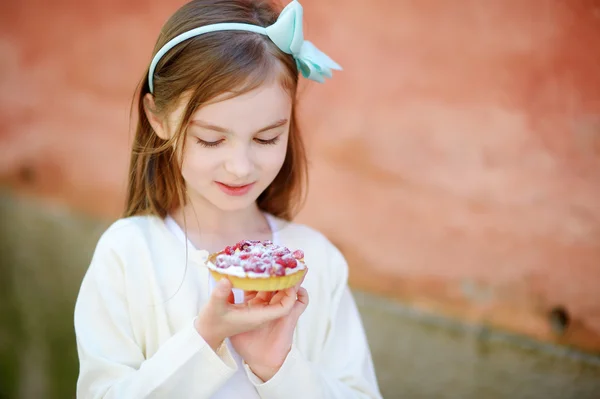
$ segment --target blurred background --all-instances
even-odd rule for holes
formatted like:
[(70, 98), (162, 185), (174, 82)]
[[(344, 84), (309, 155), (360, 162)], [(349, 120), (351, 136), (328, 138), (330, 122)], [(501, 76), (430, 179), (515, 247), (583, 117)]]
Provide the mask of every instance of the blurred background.
[[(323, 231), (342, 251), (349, 261), (351, 283), (367, 330), (384, 398), (600, 398), (600, 17), (600, 1), (443, 0), (302, 1), (305, 11), (305, 36), (345, 68), (324, 85), (302, 81), (300, 115), (312, 162), (308, 203), (297, 220)], [(122, 212), (131, 139), (130, 104), (162, 24), (184, 0), (54, 0), (0, 1), (0, 398), (74, 398), (78, 366), (72, 322), (74, 301), (99, 235)]]

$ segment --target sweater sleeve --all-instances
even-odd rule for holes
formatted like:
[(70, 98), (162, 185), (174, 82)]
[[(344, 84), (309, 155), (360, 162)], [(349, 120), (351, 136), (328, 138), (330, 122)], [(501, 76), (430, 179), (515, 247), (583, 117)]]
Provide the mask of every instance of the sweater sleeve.
[(307, 360), (294, 345), (279, 371), (265, 383), (255, 375), (245, 363), (244, 367), (249, 378), (263, 399), (274, 399), (284, 397), (291, 399), (300, 398), (354, 399), (381, 398), (369, 347), (357, 307), (347, 284), (347, 263), (336, 248), (331, 259), (338, 264), (331, 266), (342, 271), (336, 280), (333, 296), (338, 305), (330, 319), (330, 332), (321, 350), (322, 356), (317, 363)]
[(91, 264), (83, 280), (75, 307), (74, 320), (80, 366), (80, 372), (77, 384), (77, 397), (83, 399), (183, 397), (208, 398), (233, 375), (237, 366), (225, 344), (215, 353), (196, 331), (191, 318), (186, 326), (164, 342), (153, 356), (146, 358), (144, 351), (134, 336), (127, 297), (123, 262), (114, 249), (101, 238)]

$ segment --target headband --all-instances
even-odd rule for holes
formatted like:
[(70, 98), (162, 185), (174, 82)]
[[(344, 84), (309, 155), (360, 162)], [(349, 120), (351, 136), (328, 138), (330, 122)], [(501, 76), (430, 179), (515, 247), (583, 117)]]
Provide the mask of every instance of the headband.
[(294, 0), (282, 10), (275, 24), (265, 27), (242, 23), (217, 23), (196, 28), (180, 34), (165, 44), (154, 57), (150, 65), (148, 76), (149, 89), (153, 94), (153, 77), (155, 68), (160, 59), (171, 49), (182, 42), (196, 36), (211, 32), (228, 30), (249, 31), (268, 36), (280, 50), (294, 57), (298, 70), (306, 78), (322, 83), (328, 78), (332, 77), (332, 69), (341, 70), (340, 66), (310, 42), (304, 40), (302, 23), (303, 9), (298, 1)]

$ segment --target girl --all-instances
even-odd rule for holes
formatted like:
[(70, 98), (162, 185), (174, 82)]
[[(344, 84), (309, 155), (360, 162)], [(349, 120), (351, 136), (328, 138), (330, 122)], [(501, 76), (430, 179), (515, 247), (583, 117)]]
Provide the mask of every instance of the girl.
[[(305, 190), (306, 157), (295, 119), (295, 97), (299, 75), (321, 82), (340, 66), (302, 37), (302, 7), (294, 0), (278, 16), (268, 3), (256, 0), (195, 0), (179, 9), (162, 28), (151, 63), (140, 88), (138, 104), (139, 117), (131, 160), (125, 217), (112, 225), (99, 240), (89, 268), (83, 280), (75, 309), (75, 326), (80, 364), (77, 392), (79, 398), (304, 398), (380, 398), (369, 349), (356, 307), (347, 285), (347, 265), (341, 253), (320, 233), (290, 221)], [(243, 239), (270, 240), (293, 249), (303, 249), (309, 270), (302, 285), (278, 292), (242, 292), (233, 288), (226, 278), (214, 283), (205, 264), (208, 254)]]

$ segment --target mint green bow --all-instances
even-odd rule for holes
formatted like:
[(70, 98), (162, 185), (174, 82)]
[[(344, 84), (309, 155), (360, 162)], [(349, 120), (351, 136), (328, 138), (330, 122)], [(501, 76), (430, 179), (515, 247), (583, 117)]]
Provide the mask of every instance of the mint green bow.
[(310, 42), (303, 39), (303, 8), (297, 0), (293, 0), (282, 11), (274, 24), (266, 28), (255, 25), (240, 23), (221, 23), (203, 26), (180, 34), (165, 44), (154, 57), (150, 65), (148, 75), (149, 90), (153, 94), (153, 78), (155, 67), (164, 54), (178, 44), (190, 38), (206, 33), (227, 30), (241, 30), (254, 32), (268, 36), (282, 51), (293, 56), (299, 71), (306, 78), (322, 83), (328, 78), (332, 78), (332, 69), (343, 70), (340, 66)]
[(298, 69), (304, 77), (322, 83), (328, 78), (332, 78), (332, 69), (342, 70), (341, 66), (334, 61), (310, 42), (304, 40), (303, 31), (303, 9), (301, 5), (298, 1), (294, 0), (283, 9), (275, 23), (265, 29), (268, 37), (283, 51), (294, 56)]

